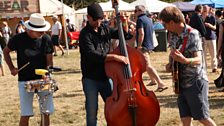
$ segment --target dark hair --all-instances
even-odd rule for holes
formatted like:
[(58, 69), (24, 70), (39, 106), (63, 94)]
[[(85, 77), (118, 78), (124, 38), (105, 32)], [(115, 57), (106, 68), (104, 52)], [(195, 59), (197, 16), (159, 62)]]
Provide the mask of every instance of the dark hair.
[(68, 19), (66, 19), (66, 22), (70, 22), (70, 20)]
[(215, 13), (216, 16), (221, 17), (222, 15), (222, 11), (221, 10), (217, 10)]
[(200, 4), (199, 4), (195, 6), (195, 10), (196, 12), (200, 12), (202, 10), (203, 6)]

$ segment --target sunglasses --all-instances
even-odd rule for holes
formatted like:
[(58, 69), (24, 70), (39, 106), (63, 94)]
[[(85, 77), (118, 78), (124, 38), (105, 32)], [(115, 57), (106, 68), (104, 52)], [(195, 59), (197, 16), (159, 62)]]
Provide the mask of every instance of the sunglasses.
[(102, 18), (96, 18), (92, 17), (93, 21), (102, 20), (104, 19)]
[(36, 34), (41, 35), (45, 33), (46, 32), (40, 31), (34, 31)]
[(142, 10), (136, 10), (134, 12), (136, 13), (137, 12)]
[(37, 33), (41, 34), (44, 34), (46, 32), (41, 32), (43, 31)]

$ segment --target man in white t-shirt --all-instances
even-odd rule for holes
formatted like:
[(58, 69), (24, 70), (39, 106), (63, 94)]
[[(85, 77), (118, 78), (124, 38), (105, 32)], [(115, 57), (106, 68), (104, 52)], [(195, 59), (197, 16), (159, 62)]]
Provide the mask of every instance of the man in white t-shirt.
[(57, 55), (56, 45), (62, 52), (62, 57), (64, 54), (64, 50), (62, 46), (60, 44), (62, 30), (62, 26), (60, 22), (59, 23), (58, 18), (57, 16), (53, 16), (52, 19), (54, 23), (52, 26), (51, 31), (51, 37), (54, 47), (54, 56), (58, 56)]

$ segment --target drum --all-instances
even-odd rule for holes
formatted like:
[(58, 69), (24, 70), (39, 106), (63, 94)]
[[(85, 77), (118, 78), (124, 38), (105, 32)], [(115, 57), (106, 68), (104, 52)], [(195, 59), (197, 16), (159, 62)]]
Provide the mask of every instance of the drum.
[(53, 92), (55, 91), (57, 87), (56, 82), (55, 80), (48, 80), (39, 79), (35, 80), (31, 80), (26, 82), (25, 84), (25, 88), (27, 92)]

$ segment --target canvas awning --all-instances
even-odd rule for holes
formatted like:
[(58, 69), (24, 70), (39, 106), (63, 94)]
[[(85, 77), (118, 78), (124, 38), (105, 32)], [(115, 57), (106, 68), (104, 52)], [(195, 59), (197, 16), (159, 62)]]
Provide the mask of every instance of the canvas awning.
[[(121, 0), (119, 0), (119, 10), (124, 11), (133, 11), (135, 9), (134, 6), (133, 6), (128, 3)], [(109, 2), (103, 2), (99, 3), (103, 10), (104, 11), (114, 11), (114, 8), (112, 8), (112, 4), (111, 1), (107, 1)], [(77, 14), (87, 13), (87, 8), (82, 8), (84, 9), (80, 9), (75, 12)]]
[[(64, 4), (63, 6), (62, 3), (60, 1), (56, 0), (39, 0), (40, 8), (40, 13), (41, 13), (46, 16), (53, 15), (60, 15), (64, 13), (65, 14), (70, 14), (70, 15), (75, 13), (75, 10), (72, 8)], [(62, 6), (64, 7), (64, 11), (63, 13)]]
[(180, 1), (176, 2), (170, 3), (176, 5), (176, 7), (180, 9), (182, 11), (194, 11), (196, 5), (192, 4), (189, 2), (183, 2)]
[(196, 5), (199, 4), (203, 4), (210, 5), (215, 8), (224, 8), (224, 0), (195, 0), (191, 1), (191, 3)]
[(134, 6), (139, 5), (144, 5), (149, 12), (159, 12), (163, 9), (168, 6), (175, 6), (175, 5), (164, 2), (157, 0), (137, 0), (133, 2), (130, 4)]

